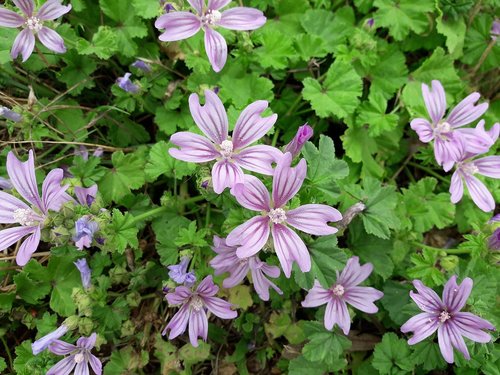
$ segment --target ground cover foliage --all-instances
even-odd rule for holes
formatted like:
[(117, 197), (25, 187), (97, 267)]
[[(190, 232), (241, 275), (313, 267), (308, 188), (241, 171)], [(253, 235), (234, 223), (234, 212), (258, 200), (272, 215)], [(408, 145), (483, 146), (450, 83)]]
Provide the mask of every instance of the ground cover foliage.
[[(227, 62), (221, 64), (220, 56), (207, 57), (203, 30), (181, 41), (163, 42), (154, 22), (163, 15), (190, 10), (188, 1), (124, 0), (70, 0), (71, 9), (43, 23), (64, 38), (64, 48), (52, 37), (53, 47), (38, 30), (34, 52), (27, 58), (11, 59), (11, 49), (21, 28), (0, 26), (0, 185), (3, 189), (0, 202), (0, 242), (5, 249), (0, 255), (0, 374), (44, 375), (68, 353), (73, 366), (88, 362), (87, 337), (104, 374), (314, 374), (337, 373), (372, 374), (500, 374), (500, 349), (495, 343), (498, 333), (478, 323), (464, 341), (453, 337), (454, 359), (445, 356), (434, 331), (419, 343), (408, 345), (414, 329), (400, 328), (421, 310), (412, 299), (419, 280), (445, 300), (433, 320), (448, 328), (461, 308), (500, 328), (498, 297), (500, 234), (497, 203), (500, 197), (497, 161), (489, 171), (464, 166), (471, 155), (494, 158), (498, 151), (497, 134), (500, 49), (494, 22), (500, 3), (496, 0), (471, 1), (465, 0), (243, 0), (230, 2), (228, 8), (242, 6), (260, 9), (268, 20), (251, 32), (214, 27), (228, 43)], [(259, 156), (281, 171), (284, 180), (304, 181), (281, 205), (272, 206), (281, 199), (273, 194), (270, 206), (255, 206), (245, 201), (251, 177), (232, 188), (218, 189), (217, 176), (226, 183), (230, 178), (212, 174), (213, 162), (197, 163), (179, 160), (184, 146), (178, 132), (201, 133), (194, 114), (196, 96), (204, 104), (213, 96), (225, 109), (232, 134), (241, 112), (255, 101), (267, 101), (254, 121), (277, 114), (277, 120), (259, 138)], [(489, 144), (446, 167), (433, 150), (439, 139), (422, 141), (422, 131), (412, 119), (433, 119), (423, 98), (422, 83), (437, 91), (435, 80), (444, 88), (449, 123), (451, 109), (475, 91), (489, 107), (466, 124), (470, 130), (483, 118)], [(220, 288), (212, 295), (232, 304), (235, 319), (206, 293), (189, 297), (186, 307), (192, 314), (208, 311), (208, 326), (172, 334), (172, 322), (182, 303), (175, 294), (211, 280)], [(348, 287), (339, 274), (356, 259), (374, 266), (362, 285), (381, 291), (371, 295), (377, 308), (347, 301)], [(225, 280), (241, 263), (218, 270), (213, 261), (227, 236), (228, 246), (245, 254), (248, 277), (235, 286)], [(262, 212), (273, 231), (271, 238), (251, 254), (245, 241), (258, 231), (239, 234), (233, 230)], [(277, 229), (292, 223), (292, 211), (314, 204), (338, 209), (308, 213), (319, 227), (298, 230), (288, 237)], [(25, 246), (7, 239), (6, 231), (19, 224), (41, 238), (36, 252), (21, 259)], [(336, 326), (325, 328), (333, 308), (325, 302), (305, 306), (323, 287), (336, 302), (346, 296), (347, 308), (334, 310)], [(43, 201), (37, 206), (32, 180), (16, 160), (32, 161), (40, 190), (45, 179)], [(258, 179), (264, 190), (278, 190), (271, 174), (243, 166), (244, 172)], [(64, 351), (35, 341), (59, 329), (58, 339), (77, 346)], [(455, 285), (454, 291), (470, 289), (457, 311), (446, 294)], [(234, 150), (232, 141), (216, 142), (217, 163)], [(301, 248), (308, 247), (299, 260), (281, 252), (280, 245)], [(457, 198), (455, 178), (465, 180), (463, 198)], [(271, 146), (290, 154), (271, 160)], [(262, 287), (262, 267), (273, 269), (263, 276), (275, 285)], [(6, 0), (2, 7), (20, 13), (16, 2)], [(305, 139), (296, 138), (297, 130), (307, 122)], [(450, 132), (439, 118), (432, 128)], [(468, 184), (477, 176), (479, 183), (479, 193)], [(32, 203), (38, 219), (27, 214)], [(18, 197), (29, 205), (11, 202)], [(46, 1), (35, 0), (36, 10)], [(467, 148), (474, 141), (464, 136)], [(201, 110), (202, 118), (214, 118)], [(78, 365), (74, 373), (86, 373)], [(343, 320), (337, 314), (348, 311)]]

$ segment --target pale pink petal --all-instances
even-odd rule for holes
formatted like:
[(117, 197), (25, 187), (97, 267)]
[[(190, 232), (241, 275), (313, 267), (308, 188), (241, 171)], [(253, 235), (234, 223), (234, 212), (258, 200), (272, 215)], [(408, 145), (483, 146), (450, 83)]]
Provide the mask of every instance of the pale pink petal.
[(172, 143), (181, 149), (171, 148), (168, 151), (171, 156), (177, 159), (189, 162), (202, 163), (211, 161), (221, 155), (215, 148), (212, 142), (211, 142), (206, 138), (197, 134), (189, 132), (179, 132), (172, 135), (170, 139)]
[(189, 336), (190, 342), (193, 347), (198, 347), (198, 337), (202, 338), (206, 342), (208, 334), (208, 320), (205, 312), (203, 309), (198, 311), (192, 309), (189, 319)]
[(466, 360), (470, 360), (470, 355), (461, 333), (460, 329), (452, 322), (449, 322), (443, 326), (446, 326), (448, 335), (450, 339), (452, 346), (458, 350), (460, 352), (461, 352)]
[(176, 287), (174, 292), (168, 293), (166, 296), (167, 302), (168, 300), (169, 305), (179, 305), (183, 303), (189, 298), (190, 298), (192, 294), (191, 289), (185, 286), (179, 286), (177, 287)]
[(34, 7), (35, 6), (33, 0), (13, 0), (14, 4), (28, 17), (30, 17), (33, 15)]
[(48, 173), (43, 183), (42, 188), (42, 202), (45, 212), (49, 210), (59, 211), (62, 205), (67, 202), (70, 197), (64, 192), (68, 189), (69, 185), (61, 186), (61, 182), (64, 177), (64, 173), (62, 169), (57, 168)]
[(19, 33), (14, 41), (11, 51), (11, 58), (16, 59), (21, 53), (22, 57), (22, 62), (25, 62), (31, 55), (34, 49), (35, 43), (35, 38), (32, 32), (28, 29), (24, 29)]
[(408, 345), (413, 345), (418, 343), (430, 336), (438, 329), (439, 325), (439, 321), (435, 314), (429, 313), (421, 313), (411, 318), (405, 323), (401, 326), (401, 330), (403, 333), (412, 332), (414, 333), (413, 337), (408, 340)]
[(67, 343), (61, 340), (55, 340), (50, 343), (50, 344), (48, 348), (51, 352), (57, 355), (65, 355), (69, 354), (74, 351), (78, 349), (75, 345)]
[(446, 362), (450, 363), (454, 363), (454, 357), (453, 348), (451, 343), (450, 332), (449, 334), (448, 324), (444, 324), (438, 327), (438, 341), (441, 353)]
[(29, 207), (23, 202), (17, 198), (7, 193), (0, 191), (0, 224), (10, 224), (18, 222), (14, 218), (14, 212), (19, 209), (29, 209)]
[(97, 185), (92, 185), (92, 186), (88, 188), (78, 187), (78, 186), (74, 188), (74, 193), (78, 200), (78, 203), (83, 206), (91, 206), (97, 195), (98, 187)]
[(304, 300), (301, 304), (304, 307), (317, 307), (325, 304), (329, 302), (332, 298), (332, 292), (327, 289), (323, 288), (319, 282), (315, 279), (313, 287), (309, 291)]
[(382, 298), (384, 294), (380, 291), (374, 288), (370, 287), (364, 287), (357, 286), (348, 288), (343, 296), (344, 300), (351, 305), (361, 311), (372, 314), (376, 313), (378, 310), (378, 308), (373, 302)]
[(417, 133), (421, 142), (428, 143), (434, 139), (434, 132), (432, 127), (430, 123), (425, 119), (421, 118), (417, 118), (417, 119), (412, 120), (410, 124), (411, 128)]
[(232, 246), (241, 245), (237, 251), (237, 256), (241, 258), (247, 258), (259, 252), (265, 245), (269, 237), (270, 232), (269, 223), (269, 218), (267, 217), (257, 216), (242, 224), (231, 231), (227, 237), (226, 242)]
[(88, 364), (86, 361), (82, 361), (84, 362), (77, 363), (74, 373), (74, 375), (88, 375), (90, 374), (88, 366)]
[(451, 181), (450, 187), (449, 191), (451, 195), (451, 202), (455, 204), (461, 200), (462, 199), (464, 190), (462, 177), (459, 171), (455, 171), (452, 176)]
[(160, 41), (169, 42), (183, 40), (195, 35), (201, 29), (201, 21), (194, 13), (177, 11), (164, 14), (157, 19), (154, 26), (158, 29), (166, 29), (159, 37)]
[(230, 0), (208, 0), (208, 4), (207, 8), (211, 10), (218, 10), (224, 7), (230, 3), (232, 1)]
[(189, 98), (189, 107), (193, 118), (200, 130), (214, 143), (219, 145), (228, 138), (228, 121), (226, 112), (222, 102), (218, 96), (212, 90), (205, 90), (205, 105), (201, 107), (198, 95), (196, 94), (191, 94)]
[(56, 32), (46, 27), (42, 27), (42, 28), (38, 33), (38, 37), (42, 44), (49, 49), (57, 53), (62, 53), (66, 52), (66, 47), (65, 47), (63, 38)]
[(462, 335), (476, 342), (483, 343), (487, 343), (491, 341), (492, 337), (487, 333), (481, 330), (484, 329), (494, 330), (495, 328), (491, 323), (485, 320), (480, 318), (473, 314), (468, 312), (458, 312), (453, 315), (453, 322), (460, 331), (461, 335)]
[[(461, 159), (465, 151), (465, 144), (459, 133), (455, 132), (447, 135), (448, 139), (449, 140), (445, 141), (439, 138), (435, 138), (434, 147), (435, 157), (438, 164), (441, 165), (448, 164), (452, 166), (453, 164)], [(446, 171), (450, 170), (447, 167), (445, 170)]]
[(170, 331), (168, 336), (169, 340), (171, 340), (177, 337), (183, 333), (186, 329), (188, 323), (190, 312), (188, 304), (184, 304), (179, 310), (172, 318), (167, 325), (162, 333), (162, 336), (166, 334), (169, 329)]
[(350, 318), (347, 307), (346, 303), (340, 299), (334, 298), (328, 302), (326, 307), (324, 319), (324, 325), (327, 330), (332, 330), (335, 324), (336, 324), (341, 328), (345, 335), (348, 335), (350, 328)]
[(254, 8), (244, 7), (235, 7), (222, 12), (222, 16), (220, 21), (217, 24), (222, 27), (233, 30), (254, 30), (263, 26), (266, 22), (266, 18), (263, 13), (259, 10)]
[(279, 224), (274, 224), (272, 228), (272, 233), (275, 250), (285, 275), (288, 279), (290, 277), (293, 263), (295, 260), (302, 272), (309, 272), (311, 268), (311, 258), (307, 248), (304, 243), (294, 231), (283, 225)]
[(414, 287), (416, 288), (418, 293), (414, 293), (413, 291), (410, 291), (410, 296), (422, 311), (432, 313), (444, 311), (445, 307), (439, 296), (438, 296), (434, 290), (426, 286), (419, 280), (414, 280), (413, 283)]
[(73, 370), (76, 365), (75, 356), (74, 354), (63, 359), (57, 363), (47, 371), (46, 375), (69, 375)]
[(47, 0), (40, 8), (37, 13), (37, 17), (41, 20), (47, 21), (48, 20), (52, 20), (56, 19), (69, 12), (73, 8), (70, 4), (66, 6), (62, 5), (60, 0)]
[(252, 277), (253, 282), (255, 290), (259, 296), (263, 301), (268, 301), (270, 296), (269, 292), (269, 288), (272, 287), (279, 295), (284, 294), (274, 283), (267, 279), (266, 274), (272, 277), (278, 277), (280, 273), (279, 268), (274, 266), (269, 266), (255, 257), (251, 257), (249, 261)]
[(28, 161), (24, 162), (19, 161), (11, 151), (7, 156), (7, 172), (15, 189), (24, 199), (36, 206), (43, 212), (43, 206), (39, 195), (38, 188), (35, 176), (35, 169), (34, 164), (33, 151), (30, 149)]
[(218, 286), (214, 284), (213, 279), (211, 275), (208, 275), (201, 281), (196, 290), (196, 292), (202, 296), (203, 297), (210, 297), (215, 295), (219, 291), (219, 287)]
[(237, 154), (233, 156), (233, 159), (244, 169), (266, 175), (273, 175), (274, 172), (273, 165), (275, 163), (283, 157), (283, 153), (275, 147), (264, 145), (256, 145), (244, 149)]
[(96, 375), (101, 375), (102, 373), (102, 364), (100, 360), (95, 356), (92, 354), (90, 354), (89, 357), (89, 363)]
[(227, 160), (220, 160), (213, 165), (212, 172), (212, 177), (213, 189), (217, 194), (221, 194), (225, 188), (231, 188), (237, 184), (244, 182), (244, 174), (240, 167), (236, 164)]
[(495, 202), (493, 197), (484, 184), (480, 180), (475, 177), (471, 175), (464, 175), (465, 181), (468, 190), (470, 195), (475, 204), (483, 211), (488, 212), (494, 210), (495, 206)]
[(98, 335), (94, 332), (89, 336), (87, 337), (83, 336), (78, 339), (76, 345), (81, 348), (84, 348), (90, 350), (94, 347), (96, 342), (97, 336)]
[(249, 175), (244, 175), (244, 182), (236, 184), (231, 191), (231, 194), (233, 194), (238, 202), (244, 207), (251, 210), (260, 212), (261, 211), (270, 211), (270, 198), (268, 190), (261, 181), (257, 177)]
[(473, 154), (482, 154), (487, 152), (495, 143), (498, 138), (498, 136), (500, 129), (500, 124), (496, 124), (488, 131), (485, 130), (485, 121), (481, 119), (475, 128), (460, 128), (455, 131), (459, 133), (464, 140), (467, 152)]
[(17, 13), (8, 9), (1, 7), (0, 8), (0, 26), (14, 28), (19, 27), (23, 25), (25, 21), (25, 19)]
[(209, 311), (220, 318), (225, 319), (233, 319), (237, 317), (237, 312), (232, 310), (231, 309), (232, 305), (228, 302), (216, 297), (205, 297), (204, 300), (206, 306)]
[(192, 8), (196, 10), (196, 12), (200, 15), (202, 15), (203, 9), (205, 2), (205, 0), (188, 0), (188, 1)]
[(16, 256), (16, 262), (18, 266), (23, 266), (31, 259), (31, 255), (37, 250), (40, 240), (41, 230), (39, 226), (36, 226), (34, 232), (30, 236), (26, 238), (20, 247), (18, 252)]
[[(234, 264), (228, 269), (224, 272), (230, 272), (230, 276), (224, 279), (222, 286), (227, 289), (228, 289), (240, 284), (244, 279), (248, 273), (249, 269), (248, 263), (241, 263), (239, 264)], [(217, 271), (214, 273), (217, 274)]]
[(480, 97), (480, 93), (472, 93), (460, 102), (450, 113), (447, 118), (447, 122), (454, 128), (460, 127), (468, 124), (474, 121), (483, 115), (487, 111), (488, 107), (488, 103), (483, 103), (476, 106), (473, 104), (478, 101)]
[(232, 136), (233, 145), (235, 149), (240, 149), (260, 139), (270, 130), (277, 120), (277, 113), (266, 117), (262, 117), (262, 113), (268, 108), (269, 102), (262, 100), (251, 103), (241, 113), (236, 123)]
[(340, 274), (337, 280), (337, 283), (342, 285), (345, 288), (349, 288), (357, 285), (361, 283), (369, 277), (373, 270), (373, 266), (371, 263), (367, 263), (361, 266), (359, 262), (359, 257), (353, 256), (348, 260), (346, 265)]
[(341, 213), (336, 209), (326, 205), (318, 204), (307, 204), (286, 212), (287, 217), (286, 222), (293, 227), (309, 234), (318, 235), (328, 235), (336, 233), (338, 229), (328, 225), (327, 222), (335, 222), (342, 219)]
[(207, 55), (212, 67), (215, 72), (220, 72), (224, 66), (226, 62), (227, 58), (227, 44), (224, 38), (221, 34), (213, 30), (209, 27), (205, 27), (205, 47)]
[(434, 124), (437, 124), (443, 117), (446, 110), (446, 98), (444, 89), (441, 83), (437, 80), (432, 80), (432, 91), (430, 91), (428, 86), (422, 83), (422, 91), (425, 104), (428, 112)]
[(37, 227), (31, 226), (17, 226), (19, 227), (14, 227), (6, 229), (0, 230), (0, 251), (4, 250), (24, 237), (30, 234), (34, 233)]
[(277, 164), (274, 175), (272, 197), (274, 202), (275, 208), (283, 207), (299, 190), (307, 174), (307, 165), (304, 159), (300, 160), (296, 167), (291, 168), (292, 155), (289, 153), (285, 153), (282, 159)]
[(500, 179), (500, 156), (488, 156), (473, 161), (474, 166), (478, 168), (478, 173), (485, 176), (493, 178)]
[(453, 275), (445, 285), (443, 292), (443, 302), (447, 307), (449, 312), (453, 314), (453, 313), (458, 312), (464, 307), (471, 292), (473, 284), (472, 278), (465, 278), (460, 285), (457, 285), (457, 276)]

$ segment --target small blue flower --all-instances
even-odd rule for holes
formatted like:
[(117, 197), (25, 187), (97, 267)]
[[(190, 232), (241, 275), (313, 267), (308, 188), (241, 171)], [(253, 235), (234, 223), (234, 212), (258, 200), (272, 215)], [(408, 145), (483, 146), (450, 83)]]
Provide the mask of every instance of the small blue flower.
[(168, 274), (170, 278), (179, 284), (184, 284), (187, 286), (192, 286), (196, 281), (196, 277), (193, 272), (187, 272), (187, 270), (190, 260), (188, 257), (182, 257), (181, 262), (177, 265), (172, 265), (167, 267), (170, 271)]
[(130, 93), (135, 94), (139, 92), (139, 86), (135, 84), (130, 80), (131, 74), (132, 73), (127, 73), (122, 77), (117, 78), (117, 83), (119, 87), (125, 91)]
[(141, 60), (136, 60), (131, 66), (140, 70), (144, 72), (144, 73), (148, 73), (151, 72), (152, 69), (151, 69), (150, 65), (145, 62)]
[(90, 248), (95, 233), (100, 229), (97, 223), (91, 220), (86, 215), (75, 222), (75, 234), (73, 240), (78, 249), (81, 250), (85, 247), (86, 248)]
[(74, 263), (76, 267), (77, 267), (81, 274), (82, 286), (83, 284), (84, 289), (89, 289), (91, 286), (91, 271), (85, 258), (81, 258), (83, 259), (79, 259), (75, 262)]
[(50, 344), (54, 341), (59, 339), (62, 336), (68, 331), (68, 327), (66, 327), (63, 323), (59, 328), (35, 341), (32, 345), (32, 351), (34, 355), (36, 355), (48, 348)]
[(6, 117), (5, 118), (15, 122), (20, 122), (22, 119), (22, 115), (7, 108), (2, 106), (0, 106), (0, 116)]

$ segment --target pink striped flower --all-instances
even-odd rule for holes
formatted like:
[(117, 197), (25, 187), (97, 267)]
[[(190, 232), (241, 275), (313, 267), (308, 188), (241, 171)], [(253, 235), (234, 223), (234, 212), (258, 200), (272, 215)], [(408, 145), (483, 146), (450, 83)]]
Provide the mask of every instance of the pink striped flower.
[(384, 294), (380, 291), (371, 287), (364, 287), (358, 285), (368, 278), (373, 269), (373, 265), (369, 263), (361, 266), (358, 257), (351, 257), (339, 276), (337, 271), (337, 281), (328, 289), (323, 288), (319, 282), (315, 281), (313, 288), (309, 291), (305, 299), (302, 303), (302, 307), (316, 307), (327, 304), (324, 319), (324, 325), (327, 330), (332, 330), (335, 324), (339, 325), (346, 336), (349, 332), (350, 328), (350, 316), (346, 305), (349, 304), (361, 311), (372, 314), (376, 313), (379, 310), (373, 302), (382, 298)]
[(223, 288), (231, 288), (241, 283), (250, 271), (255, 289), (260, 298), (265, 301), (269, 300), (269, 287), (273, 288), (280, 295), (282, 291), (266, 277), (278, 278), (280, 274), (280, 269), (275, 266), (271, 266), (260, 260), (256, 255), (246, 258), (239, 258), (236, 254), (237, 246), (228, 246), (225, 239), (214, 236), (213, 242), (215, 244), (212, 248), (218, 255), (211, 260), (210, 265), (215, 269), (215, 275), (219, 275), (227, 272), (231, 274), (223, 281)]
[(15, 40), (11, 51), (11, 55), (14, 60), (21, 53), (24, 63), (31, 55), (35, 46), (35, 35), (37, 35), (41, 43), (49, 49), (57, 53), (62, 53), (66, 52), (64, 41), (60, 35), (51, 29), (44, 26), (44, 21), (51, 21), (56, 19), (67, 13), (72, 9), (71, 5), (63, 6), (60, 0), (47, 0), (36, 13), (33, 0), (13, 0), (14, 4), (22, 11), (23, 16), (6, 8), (0, 7), (0, 26), (15, 28), (22, 27), (23, 29), (18, 35)]
[(272, 201), (264, 184), (254, 176), (245, 175), (244, 183), (236, 184), (231, 191), (239, 203), (244, 207), (261, 213), (233, 230), (227, 237), (226, 241), (229, 246), (239, 246), (236, 253), (239, 258), (248, 258), (259, 252), (266, 244), (271, 233), (275, 250), (286, 277), (290, 277), (293, 262), (297, 262), (301, 271), (308, 272), (311, 267), (311, 260), (309, 252), (301, 238), (289, 226), (312, 235), (329, 235), (337, 232), (336, 228), (329, 226), (327, 222), (338, 221), (342, 219), (340, 212), (334, 208), (320, 204), (309, 204), (290, 210), (286, 206), (288, 202), (299, 190), (306, 176), (307, 168), (305, 160), (301, 159), (296, 167), (291, 168), (292, 155), (287, 152), (278, 162), (274, 173), (273, 182)]
[(42, 227), (49, 211), (58, 211), (64, 203), (74, 200), (66, 192), (68, 185), (61, 186), (63, 175), (63, 169), (54, 169), (47, 175), (43, 183), (41, 198), (39, 194), (35, 173), (33, 151), (30, 149), (28, 161), (24, 162), (19, 161), (11, 151), (7, 156), (7, 172), (11, 182), (16, 190), (31, 206), (10, 194), (0, 191), (0, 224), (20, 224), (0, 231), (0, 250), (4, 250), (21, 239), (27, 237), (20, 247), (16, 257), (17, 264), (21, 266), (26, 264), (39, 245)]
[(170, 292), (165, 296), (170, 305), (180, 305), (180, 308), (167, 325), (161, 334), (164, 335), (170, 330), (168, 337), (170, 340), (176, 338), (184, 332), (188, 326), (189, 336), (192, 346), (197, 347), (199, 336), (206, 342), (208, 335), (208, 325), (207, 310), (222, 319), (234, 319), (237, 315), (236, 311), (231, 310), (231, 304), (215, 296), (220, 288), (213, 283), (212, 276), (206, 276), (200, 283), (195, 291), (185, 286), (180, 286), (176, 287), (174, 292)]
[(215, 72), (221, 71), (225, 64), (227, 59), (227, 45), (223, 36), (213, 29), (220, 27), (232, 30), (253, 30), (265, 25), (266, 18), (261, 11), (253, 8), (245, 7), (237, 7), (226, 10), (222, 12), (220, 10), (231, 2), (231, 0), (208, 0), (208, 5), (205, 5), (205, 0), (188, 0), (195, 13), (183, 11), (170, 11), (159, 17), (155, 23), (156, 28), (165, 30), (159, 37), (160, 40), (168, 42), (186, 39), (196, 34), (201, 28), (205, 34), (205, 49), (212, 67)]
[(494, 330), (495, 328), (491, 323), (469, 312), (461, 312), (465, 305), (472, 289), (473, 283), (472, 279), (466, 277), (461, 284), (457, 285), (457, 276), (452, 276), (445, 286), (442, 300), (432, 289), (427, 287), (419, 280), (414, 280), (413, 284), (418, 293), (410, 292), (410, 296), (417, 305), (423, 312), (409, 319), (401, 328), (402, 333), (413, 332), (414, 336), (407, 341), (409, 345), (417, 344), (430, 336), (437, 331), (438, 341), (441, 353), (446, 362), (453, 363), (454, 359), (453, 348), (459, 350), (467, 360), (470, 360), (469, 352), (462, 336), (480, 343), (486, 343), (491, 340), (491, 336), (482, 330)]
[(480, 93), (472, 93), (459, 103), (455, 108), (451, 110), (447, 118), (443, 118), (447, 107), (445, 92), (441, 83), (437, 80), (432, 80), (432, 91), (426, 84), (422, 84), (422, 91), (424, 100), (427, 110), (432, 122), (422, 118), (418, 118), (411, 121), (411, 128), (416, 131), (421, 141), (427, 143), (434, 141), (434, 151), (436, 160), (438, 164), (443, 166), (446, 171), (450, 170), (455, 162), (458, 161), (461, 155), (465, 151), (469, 151), (461, 133), (460, 128), (474, 121), (484, 114), (488, 108), (488, 103), (483, 103), (475, 106), (480, 97)]
[(262, 112), (268, 107), (268, 101), (256, 101), (245, 108), (238, 119), (231, 138), (228, 133), (228, 121), (226, 111), (219, 97), (212, 90), (205, 90), (205, 96), (206, 102), (204, 106), (200, 106), (198, 94), (191, 94), (189, 101), (190, 110), (194, 121), (206, 137), (190, 132), (180, 132), (172, 135), (170, 141), (181, 149), (170, 148), (169, 152), (172, 157), (188, 162), (203, 163), (217, 160), (212, 169), (212, 179), (214, 190), (218, 195), (227, 187), (232, 188), (236, 183), (243, 182), (243, 169), (267, 175), (273, 175), (273, 165), (282, 155), (281, 151), (271, 146), (263, 145), (248, 146), (263, 137), (272, 127), (278, 118), (276, 114), (266, 117), (261, 117)]

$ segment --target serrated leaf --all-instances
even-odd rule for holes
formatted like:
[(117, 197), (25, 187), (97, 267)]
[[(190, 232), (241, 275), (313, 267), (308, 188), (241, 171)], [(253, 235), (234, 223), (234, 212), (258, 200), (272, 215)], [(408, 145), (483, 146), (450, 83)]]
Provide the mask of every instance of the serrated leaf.
[(414, 265), (415, 266), (408, 269), (408, 276), (414, 279), (420, 279), (425, 284), (431, 287), (444, 284), (445, 278), (443, 274), (437, 267), (439, 257), (439, 253), (437, 251), (424, 248), (420, 254), (415, 254), (411, 256), (411, 260)]
[(149, 181), (153, 181), (163, 174), (170, 177), (174, 177), (181, 180), (184, 177), (192, 174), (197, 167), (194, 163), (188, 163), (175, 159), (168, 153), (168, 149), (173, 146), (161, 141), (154, 145), (150, 150), (148, 160), (145, 167), (145, 172)]
[(436, 369), (444, 369), (447, 365), (443, 358), (438, 345), (430, 340), (426, 340), (413, 346), (412, 360), (418, 365), (422, 365), (423, 369), (428, 371)]
[(411, 359), (411, 353), (406, 341), (397, 337), (394, 333), (385, 333), (382, 339), (382, 342), (376, 345), (374, 351), (372, 365), (383, 375), (403, 375), (411, 372), (414, 367), (414, 365)]
[(446, 46), (450, 54), (455, 58), (457, 58), (461, 56), (463, 52), (464, 41), (465, 39), (466, 25), (463, 17), (456, 19), (443, 19), (443, 16), (440, 16), (437, 20), (436, 26), (438, 32), (446, 37)]
[(378, 92), (386, 99), (391, 98), (395, 92), (403, 86), (408, 81), (408, 69), (407, 69), (405, 56), (395, 45), (388, 45), (385, 51), (381, 53), (379, 62), (374, 67), (370, 68), (368, 73), (371, 80), (370, 92)]
[(94, 54), (101, 59), (107, 60), (115, 53), (117, 52), (117, 35), (114, 30), (110, 27), (106, 26), (99, 26), (98, 31), (93, 35), (91, 43), (84, 39), (79, 39), (77, 43), (76, 48), (78, 50), (79, 54), (86, 55)]
[(386, 114), (387, 102), (381, 94), (376, 92), (372, 92), (369, 97), (369, 101), (363, 102), (358, 109), (359, 114), (356, 121), (359, 125), (368, 125), (368, 134), (375, 137), (380, 135), (380, 134), (394, 130), (398, 123), (398, 115), (392, 113)]
[(292, 40), (281, 33), (277, 33), (270, 31), (265, 31), (261, 32), (260, 41), (262, 45), (254, 50), (256, 60), (263, 68), (285, 69), (289, 64), (289, 58), (294, 56), (294, 50), (292, 44)]
[(351, 347), (352, 343), (344, 336), (337, 333), (324, 330), (323, 332), (313, 334), (308, 336), (309, 342), (303, 347), (302, 352), (303, 356), (308, 360), (315, 363), (319, 362), (323, 363), (329, 367), (334, 366), (339, 360), (345, 350)]
[(135, 224), (133, 216), (128, 213), (123, 214), (117, 209), (113, 209), (112, 221), (106, 229), (106, 236), (105, 247), (110, 251), (117, 251), (118, 253), (122, 253), (126, 250), (127, 246), (131, 246), (133, 248), (138, 248), (138, 239), (137, 237), (138, 229)]

